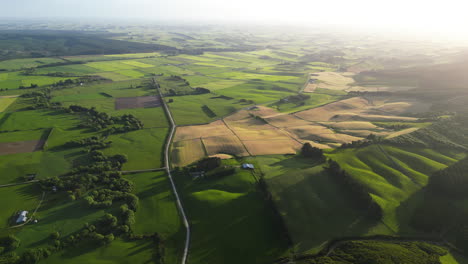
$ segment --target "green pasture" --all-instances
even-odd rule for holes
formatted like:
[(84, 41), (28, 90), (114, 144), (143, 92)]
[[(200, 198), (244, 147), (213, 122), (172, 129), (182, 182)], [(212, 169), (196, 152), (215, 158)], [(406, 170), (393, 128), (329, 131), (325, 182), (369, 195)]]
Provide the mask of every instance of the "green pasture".
[[(248, 106), (244, 104), (239, 103), (238, 99), (230, 99), (230, 100), (219, 98), (215, 94), (209, 94), (167, 97), (166, 100), (170, 97), (174, 101), (168, 104), (176, 123), (180, 125), (203, 123), (209, 122), (217, 118), (220, 118), (232, 113), (241, 108)], [(202, 106), (206, 105), (217, 115), (214, 117), (210, 117), (203, 111)]]
[[(92, 223), (102, 217), (107, 210), (97, 209), (88, 207), (82, 200), (70, 201), (65, 193), (59, 193), (47, 192), (45, 199), (36, 214), (36, 218), (38, 219), (38, 223), (32, 223), (25, 226), (18, 230), (15, 235), (22, 241), (18, 252), (24, 251), (25, 249), (43, 246), (50, 244), (52, 241), (50, 237), (50, 233), (57, 231), (63, 237), (70, 235), (82, 229), (86, 223)], [(69, 252), (67, 249), (65, 254)]]
[(32, 84), (36, 84), (39, 86), (51, 85), (52, 84), (61, 81), (59, 80), (74, 79), (74, 77), (54, 77), (50, 76), (30, 75), (22, 75), (21, 72), (8, 72), (4, 73), (0, 73), (0, 89), (17, 89), (21, 86), (29, 87)]
[(153, 263), (154, 243), (150, 240), (125, 241), (120, 239), (116, 239), (109, 246), (101, 246), (92, 244), (85, 244), (79, 245), (66, 251), (62, 251), (49, 257), (40, 263), (51, 264), (67, 263), (74, 264), (88, 263), (91, 264), (108, 264), (113, 263), (124, 264), (147, 263)]
[[(285, 252), (286, 246), (278, 231), (278, 223), (273, 216), (271, 209), (266, 205), (264, 200), (255, 187), (255, 181), (250, 172), (238, 169), (237, 173), (218, 179), (203, 179), (193, 180), (187, 175), (180, 174), (176, 176), (180, 191), (183, 193), (182, 197), (192, 228), (192, 240), (189, 262), (196, 263), (270, 263)], [(238, 166), (236, 161), (227, 161), (223, 164)]]
[(139, 208), (136, 214), (136, 221), (133, 227), (136, 234), (151, 234), (156, 232), (163, 237), (166, 250), (165, 259), (167, 263), (176, 263), (182, 250), (185, 229), (183, 228), (179, 214), (169, 181), (165, 172), (148, 172), (128, 175), (125, 177), (135, 183), (135, 193), (139, 198)]
[(370, 224), (361, 211), (355, 209), (353, 197), (337, 184), (331, 176), (323, 170), (323, 165), (308, 159), (292, 156), (273, 155), (275, 156), (258, 156), (250, 161), (258, 166), (265, 175), (268, 187), (273, 196), (275, 203), (283, 217), (295, 246), (300, 252), (318, 252), (326, 241), (336, 237), (360, 235), (365, 233)]
[(40, 189), (37, 185), (33, 184), (23, 185), (2, 188), (0, 194), (1, 200), (6, 202), (2, 203), (2, 210), (0, 210), (0, 234), (4, 234), (16, 231), (18, 229), (10, 229), (11, 226), (16, 225), (16, 221), (19, 211), (25, 210), (32, 213), (37, 206), (39, 202), (42, 195)]
[(125, 154), (128, 158), (128, 162), (124, 164), (122, 170), (136, 170), (160, 168), (163, 167), (163, 148), (168, 131), (166, 128), (155, 128), (151, 129), (146, 129), (120, 134), (108, 136), (108, 140), (113, 142), (110, 148), (104, 150), (105, 155)]
[(37, 74), (47, 74), (60, 72), (61, 73), (66, 73), (72, 75), (81, 75), (94, 74), (98, 72), (98, 70), (94, 68), (87, 66), (84, 64), (74, 64), (70, 65), (60, 66), (47, 67), (35, 69), (34, 73)]
[(43, 136), (46, 131), (45, 129), (38, 129), (34, 130), (20, 131), (10, 132), (0, 133), (0, 143), (12, 142), (23, 141), (34, 140), (38, 140)]
[(17, 100), (17, 97), (0, 97), (0, 112), (4, 112), (11, 104)]
[(413, 197), (421, 188), (427, 184), (428, 178), (432, 173), (443, 168), (453, 163), (453, 158), (442, 152), (437, 153), (422, 149), (418, 150), (392, 147), (382, 145), (384, 153), (378, 146), (374, 145), (366, 148), (338, 150), (331, 152), (328, 156), (339, 163), (343, 169), (350, 173), (353, 177), (367, 188), (375, 200), (383, 209), (383, 217), (382, 222), (384, 226), (378, 225), (371, 229), (369, 233), (379, 233), (386, 229), (389, 234), (393, 233), (412, 234), (414, 231), (407, 225), (412, 212), (412, 208), (419, 202), (419, 197)]
[(26, 59), (15, 59), (3, 61), (0, 62), (0, 69), (11, 70), (17, 70), (25, 68), (34, 68), (38, 66), (43, 66), (48, 64), (64, 62), (64, 60), (57, 58), (28, 58)]
[(31, 130), (43, 128), (60, 127), (67, 127), (65, 128), (73, 127), (77, 125), (79, 121), (77, 116), (59, 112), (51, 110), (30, 110), (28, 111), (24, 111), (14, 112), (9, 115), (9, 117), (0, 124), (0, 130), (6, 130), (10, 131), (17, 130)]

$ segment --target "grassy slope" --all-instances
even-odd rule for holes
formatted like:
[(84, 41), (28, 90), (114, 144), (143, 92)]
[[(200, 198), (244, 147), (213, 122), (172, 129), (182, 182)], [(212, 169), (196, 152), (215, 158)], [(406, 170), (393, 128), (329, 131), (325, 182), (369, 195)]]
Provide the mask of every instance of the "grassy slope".
[(201, 180), (193, 181), (187, 176), (178, 174), (177, 178), (183, 194), (183, 201), (192, 225), (192, 242), (190, 254), (190, 263), (201, 263), (205, 264), (218, 263), (269, 263), (283, 253), (285, 249), (285, 245), (279, 238), (277, 222), (273, 221), (270, 209), (266, 207), (259, 193), (255, 191), (253, 175), (246, 171), (238, 171), (237, 173), (217, 180)]
[(134, 170), (151, 169), (163, 167), (163, 148), (168, 129), (164, 128), (155, 128), (151, 129), (145, 129), (122, 134), (112, 135), (107, 138), (113, 142), (110, 148), (104, 150), (105, 155), (125, 154), (128, 158), (128, 162), (124, 164), (122, 170)]
[(417, 233), (409, 227), (408, 223), (412, 212), (421, 199), (418, 191), (427, 183), (428, 175), (454, 162), (461, 157), (458, 153), (447, 151), (437, 152), (433, 150), (413, 148), (409, 149), (397, 148), (389, 146), (382, 146), (386, 153), (390, 156), (391, 160), (375, 145), (363, 148), (335, 150), (328, 153), (327, 156), (339, 162), (341, 166), (360, 182), (365, 185), (384, 211), (383, 221), (379, 223), (373, 223), (361, 217), (362, 213), (353, 209), (352, 198), (332, 179), (323, 171), (322, 166), (300, 157), (288, 156), (264, 156), (252, 158), (252, 162), (258, 164), (266, 176), (267, 182), (279, 209), (283, 215), (293, 240), (300, 251), (316, 252), (325, 241), (335, 237), (372, 234), (394, 234), (413, 235)]
[(275, 156), (258, 156), (251, 161), (262, 169), (269, 188), (280, 211), (284, 218), (293, 241), (299, 251), (317, 252), (325, 241), (334, 237), (356, 235), (364, 232), (367, 225), (360, 212), (354, 209), (352, 198), (343, 191), (323, 169), (321, 164), (316, 164), (310, 160), (292, 156), (273, 155)]
[(37, 186), (31, 185), (23, 185), (21, 186), (17, 186), (5, 188), (1, 189), (0, 196), (2, 201), (9, 201), (2, 204), (2, 209), (0, 212), (0, 236), (5, 233), (4, 228), (10, 226), (9, 223), (15, 223), (17, 214), (15, 214), (19, 211), (25, 210), (31, 212), (33, 212), (39, 201), (41, 196), (41, 192)]
[(382, 146), (391, 159), (375, 145), (363, 148), (339, 150), (331, 152), (328, 156), (338, 162), (339, 162), (343, 169), (350, 173), (353, 177), (366, 186), (373, 197), (382, 208), (384, 213), (382, 223), (375, 226), (369, 230), (368, 234), (392, 234), (396, 233), (405, 234), (411, 234), (415, 232), (407, 225), (413, 208), (420, 198), (413, 196), (423, 186), (427, 184), (428, 179), (428, 175), (453, 163), (454, 157), (449, 153), (437, 153), (429, 150), (397, 148), (389, 146)]

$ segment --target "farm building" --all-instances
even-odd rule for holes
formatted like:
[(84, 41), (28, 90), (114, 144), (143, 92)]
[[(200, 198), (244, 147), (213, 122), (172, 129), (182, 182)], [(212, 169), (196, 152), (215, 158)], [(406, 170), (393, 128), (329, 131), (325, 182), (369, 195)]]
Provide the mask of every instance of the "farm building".
[(16, 221), (17, 225), (18, 224), (26, 222), (27, 218), (28, 211), (21, 211)]
[(244, 169), (248, 169), (253, 170), (254, 169), (254, 165), (253, 164), (249, 164), (245, 163), (246, 164), (242, 164), (242, 168)]

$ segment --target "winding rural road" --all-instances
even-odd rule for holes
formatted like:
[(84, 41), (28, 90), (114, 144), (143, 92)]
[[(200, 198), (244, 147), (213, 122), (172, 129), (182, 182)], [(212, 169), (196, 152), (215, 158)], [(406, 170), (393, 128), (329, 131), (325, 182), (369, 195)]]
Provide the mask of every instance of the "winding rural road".
[(165, 111), (169, 119), (170, 123), (171, 130), (166, 142), (165, 149), (164, 157), (165, 161), (165, 168), (172, 186), (173, 192), (176, 198), (176, 202), (180, 213), (182, 217), (183, 223), (186, 229), (186, 238), (184, 250), (181, 263), (186, 264), (187, 260), (188, 252), (190, 244), (190, 239), (191, 235), (189, 223), (186, 215), (175, 184), (171, 173), (169, 156), (170, 146), (176, 129), (176, 125), (173, 118), (171, 113), (164, 99), (159, 85), (153, 79), (153, 83), (156, 87), (161, 98), (162, 103)]

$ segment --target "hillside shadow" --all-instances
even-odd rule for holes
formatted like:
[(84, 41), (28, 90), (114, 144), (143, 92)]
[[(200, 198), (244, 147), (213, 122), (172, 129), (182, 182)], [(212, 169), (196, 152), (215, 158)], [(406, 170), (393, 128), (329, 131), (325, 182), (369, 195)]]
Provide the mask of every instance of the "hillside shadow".
[(287, 159), (283, 159), (274, 163), (273, 163), (269, 166), (279, 166), (283, 168), (301, 169), (305, 169), (325, 164), (325, 162), (320, 160), (316, 160), (295, 155)]
[(396, 209), (396, 214), (400, 229), (399, 234), (404, 235), (413, 235), (417, 234), (421, 235), (425, 234), (416, 230), (412, 226), (413, 215), (416, 210), (424, 203), (425, 195), (425, 188), (423, 188), (414, 193), (409, 198), (402, 202), (400, 204)]
[(368, 233), (370, 229), (378, 222), (369, 218), (366, 211), (358, 208), (362, 208), (346, 188), (334, 182), (329, 174), (323, 172), (316, 174), (307, 176), (302, 180), (292, 185), (282, 188), (277, 194), (276, 206), (282, 214), (288, 228), (293, 241), (301, 252), (319, 248), (327, 241), (336, 238), (354, 236), (360, 236)]

